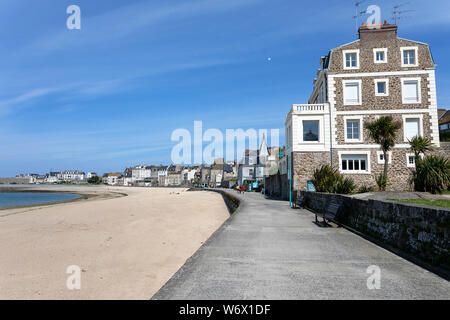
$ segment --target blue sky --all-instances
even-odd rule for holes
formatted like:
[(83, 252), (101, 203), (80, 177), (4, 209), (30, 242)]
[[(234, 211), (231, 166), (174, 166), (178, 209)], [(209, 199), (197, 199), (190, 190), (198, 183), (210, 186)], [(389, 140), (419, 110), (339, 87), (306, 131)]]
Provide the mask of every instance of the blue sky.
[[(193, 130), (193, 120), (202, 120), (204, 128), (253, 128), (280, 129), (282, 142), (285, 117), (292, 103), (307, 103), (320, 56), (327, 54), (329, 49), (356, 39), (353, 1), (245, 0), (45, 0), (36, 1), (1, 0), (0, 5), (0, 37), (2, 41), (0, 58), (0, 176), (13, 176), (21, 172), (43, 173), (51, 170), (78, 169), (100, 173), (123, 170), (127, 166), (143, 163), (169, 163), (171, 150), (175, 143), (170, 141), (171, 132), (179, 127)], [(399, 25), (399, 36), (429, 43), (437, 65), (438, 103), (440, 107), (450, 107), (450, 41), (450, 1), (432, 1), (412, 0), (404, 9), (415, 9)], [(80, 5), (82, 12), (82, 29), (70, 31), (66, 27), (66, 8), (73, 4)], [(365, 8), (370, 4), (380, 5), (383, 19), (390, 20), (392, 8), (398, 1), (371, 1), (364, 3)]]

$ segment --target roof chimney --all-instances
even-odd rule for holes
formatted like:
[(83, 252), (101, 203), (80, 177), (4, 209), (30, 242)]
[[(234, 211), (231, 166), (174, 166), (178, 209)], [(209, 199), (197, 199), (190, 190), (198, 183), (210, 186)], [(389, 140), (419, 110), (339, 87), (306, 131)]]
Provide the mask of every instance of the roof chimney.
[(384, 24), (377, 25), (373, 24), (367, 27), (364, 22), (362, 27), (359, 28), (359, 39), (362, 41), (369, 40), (385, 40), (396, 39), (397, 35), (397, 26), (395, 25), (387, 24), (387, 21), (385, 21)]

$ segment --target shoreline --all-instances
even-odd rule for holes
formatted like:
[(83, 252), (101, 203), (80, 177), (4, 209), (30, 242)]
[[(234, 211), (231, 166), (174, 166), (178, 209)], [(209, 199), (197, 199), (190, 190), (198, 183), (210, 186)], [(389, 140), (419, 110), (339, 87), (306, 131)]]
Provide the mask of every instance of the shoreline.
[[(68, 190), (72, 187), (83, 187), (96, 188), (97, 186), (60, 185), (48, 185), (46, 189), (44, 185), (34, 186), (32, 187), (26, 187), (22, 186), (12, 187), (0, 187), (0, 193), (46, 193), (69, 194), (80, 196), (79, 198), (67, 200), (56, 201), (44, 203), (28, 205), (24, 205), (4, 207), (0, 207), (0, 217), (6, 216), (10, 215), (1, 215), (1, 211), (12, 210), (29, 209), (53, 206), (86, 201), (103, 200), (129, 196), (124, 192), (111, 192), (110, 190), (98, 187), (98, 191), (104, 191), (95, 193), (81, 190)], [(60, 188), (63, 190), (50, 190), (53, 188)], [(20, 212), (15, 212), (10, 214), (22, 213)]]

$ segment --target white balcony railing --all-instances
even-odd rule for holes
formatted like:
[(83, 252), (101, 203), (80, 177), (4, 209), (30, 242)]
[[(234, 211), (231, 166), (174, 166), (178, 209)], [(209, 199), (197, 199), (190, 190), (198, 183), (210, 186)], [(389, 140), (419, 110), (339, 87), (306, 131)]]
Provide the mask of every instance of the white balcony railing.
[(298, 114), (321, 114), (328, 113), (329, 111), (329, 105), (330, 104), (327, 103), (323, 104), (294, 104), (292, 108), (292, 112)]

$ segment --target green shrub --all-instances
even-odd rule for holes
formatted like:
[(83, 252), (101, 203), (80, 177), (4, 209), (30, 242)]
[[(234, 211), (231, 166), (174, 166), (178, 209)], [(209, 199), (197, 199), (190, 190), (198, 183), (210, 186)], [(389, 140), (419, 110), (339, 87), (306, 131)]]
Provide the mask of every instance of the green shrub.
[(339, 173), (337, 169), (333, 169), (328, 165), (324, 165), (320, 168), (315, 170), (313, 176), (312, 182), (317, 192), (332, 193), (344, 194), (348, 194), (352, 193), (355, 188), (355, 182), (350, 178), (344, 178), (342, 174)]
[(414, 187), (416, 191), (426, 192), (430, 192), (434, 194), (441, 193), (446, 190), (450, 187), (450, 161), (448, 158), (441, 156), (428, 156), (423, 159), (418, 158), (416, 165), (416, 169), (413, 173), (412, 180)]
[(380, 191), (385, 191), (387, 186), (387, 178), (384, 174), (380, 174), (380, 175), (376, 177), (376, 182), (378, 187)]
[(90, 178), (86, 181), (90, 184), (99, 184), (103, 181), (99, 178), (101, 177), (95, 176), (94, 176)]
[(351, 194), (356, 188), (356, 186), (352, 178), (344, 178), (341, 180), (339, 180), (335, 182), (334, 187), (334, 192), (338, 194)]
[(376, 189), (372, 186), (367, 186), (365, 185), (363, 186), (358, 189), (358, 193), (365, 193), (374, 192), (375, 190)]

